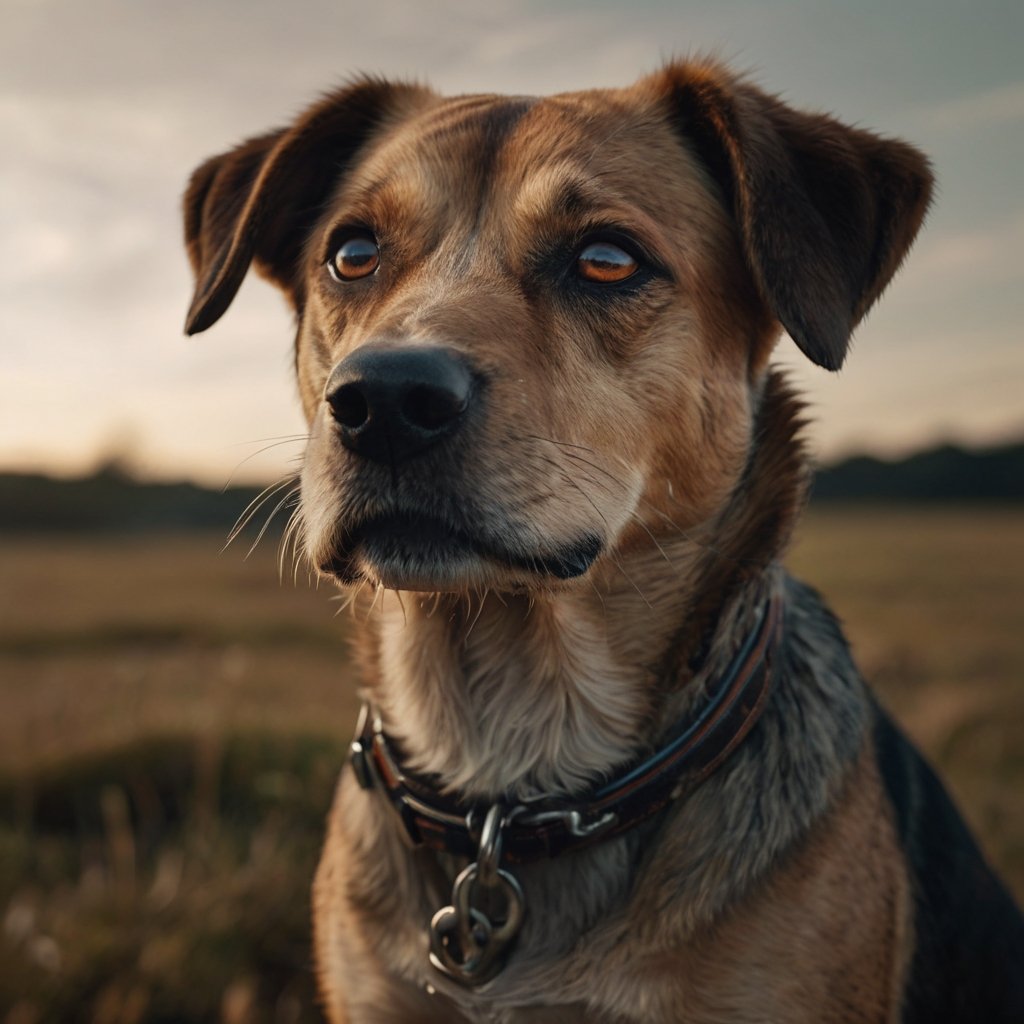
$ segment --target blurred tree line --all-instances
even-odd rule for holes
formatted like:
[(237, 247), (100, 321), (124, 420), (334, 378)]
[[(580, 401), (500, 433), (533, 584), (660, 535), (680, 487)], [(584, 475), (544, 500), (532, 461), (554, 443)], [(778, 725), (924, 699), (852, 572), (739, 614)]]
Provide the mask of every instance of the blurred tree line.
[[(243, 508), (258, 497), (262, 489), (252, 486), (231, 486), (219, 491), (188, 482), (152, 482), (139, 479), (128, 463), (113, 459), (89, 475), (75, 478), (56, 478), (40, 474), (0, 473), (0, 531), (9, 533), (59, 531), (135, 532), (229, 527)], [(1016, 502), (1024, 499), (1024, 442), (977, 450), (945, 445), (891, 461), (863, 455), (817, 470), (812, 495), (813, 502)], [(286, 515), (270, 525), (272, 530), (282, 528)]]

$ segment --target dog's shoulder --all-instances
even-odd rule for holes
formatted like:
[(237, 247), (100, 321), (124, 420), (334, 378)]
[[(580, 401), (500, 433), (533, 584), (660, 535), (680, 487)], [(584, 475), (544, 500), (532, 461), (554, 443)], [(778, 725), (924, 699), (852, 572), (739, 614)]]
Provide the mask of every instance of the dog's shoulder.
[(933, 1024), (944, 1021), (1024, 1022), (1024, 919), (1010, 895), (988, 865), (936, 774), (883, 710), (876, 706), (873, 732), (876, 757), (912, 882), (914, 902), (914, 951), (904, 1005), (904, 1024)]

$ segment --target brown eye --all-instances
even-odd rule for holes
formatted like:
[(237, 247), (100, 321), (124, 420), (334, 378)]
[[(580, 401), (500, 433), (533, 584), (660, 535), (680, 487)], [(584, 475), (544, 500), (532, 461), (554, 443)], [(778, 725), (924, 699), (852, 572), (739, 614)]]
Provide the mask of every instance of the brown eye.
[(625, 280), (634, 274), (638, 268), (638, 262), (620, 247), (607, 242), (597, 242), (586, 245), (580, 252), (577, 258), (577, 267), (579, 275), (589, 281), (600, 283), (617, 283)]
[(330, 270), (335, 279), (342, 281), (355, 280), (372, 274), (379, 266), (380, 256), (378, 245), (372, 237), (359, 235), (349, 238), (338, 249), (329, 263)]

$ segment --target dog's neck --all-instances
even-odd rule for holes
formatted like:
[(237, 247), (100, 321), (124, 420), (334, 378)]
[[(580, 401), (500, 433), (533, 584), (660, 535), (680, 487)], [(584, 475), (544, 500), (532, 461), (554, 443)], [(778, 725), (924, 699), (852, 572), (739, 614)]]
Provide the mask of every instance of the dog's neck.
[(380, 706), (388, 733), (401, 745), (410, 768), (437, 775), (443, 787), (472, 799), (576, 793), (650, 745), (682, 713), (735, 650), (771, 583), (766, 573), (785, 545), (803, 498), (805, 470), (798, 439), (799, 407), (778, 377), (768, 377), (750, 458), (741, 485), (716, 521), (684, 535), (670, 533), (608, 561), (587, 588), (528, 597), (491, 594), (478, 598), (383, 592), (368, 620), (362, 655), (373, 663), (373, 699)]
[[(650, 715), (658, 665), (651, 653), (665, 650), (684, 606), (693, 559), (690, 551), (673, 548), (665, 553), (673, 561), (671, 574), (661, 565), (658, 579), (676, 577), (643, 600), (628, 583), (602, 579), (599, 589), (530, 597), (490, 595), (478, 600), (449, 597), (437, 601), (402, 594), (403, 609), (394, 595), (386, 595), (379, 620), (381, 692), (378, 696), (387, 728), (406, 753), (410, 767), (438, 775), (445, 787), (478, 799), (509, 792), (520, 796), (577, 791), (613, 765), (629, 758)], [(631, 578), (650, 579), (658, 566), (646, 551), (621, 566)]]

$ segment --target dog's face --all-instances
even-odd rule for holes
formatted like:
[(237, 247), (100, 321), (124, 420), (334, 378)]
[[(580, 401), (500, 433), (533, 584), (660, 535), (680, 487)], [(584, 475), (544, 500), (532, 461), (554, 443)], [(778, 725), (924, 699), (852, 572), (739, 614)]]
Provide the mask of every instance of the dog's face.
[[(758, 330), (756, 301), (743, 293), (736, 234), (695, 159), (673, 137), (670, 126), (606, 93), (531, 102), (490, 97), (431, 102), (369, 148), (332, 199), (305, 252), (306, 298), (298, 351), (299, 383), (312, 434), (302, 475), (307, 542), (316, 565), (346, 580), (363, 577), (403, 589), (531, 586), (583, 575), (600, 554), (618, 548), (632, 528), (655, 527), (671, 480), (684, 509), (683, 528), (712, 514), (739, 473), (748, 441), (750, 344)], [(737, 296), (717, 286), (724, 279), (740, 283)], [(644, 187), (657, 167), (663, 188)]]
[(895, 270), (923, 215), (928, 193), (927, 167), (909, 147), (794, 112), (706, 67), (675, 66), (626, 90), (578, 93), (541, 100), (480, 96), (444, 100), (425, 90), (365, 81), (322, 101), (290, 129), (252, 141), (199, 168), (186, 198), (186, 234), (199, 282), (189, 329), (201, 330), (223, 313), (251, 259), (289, 294), (299, 316), (296, 370), (311, 433), (301, 477), (307, 554), (316, 567), (346, 583), (363, 579), (413, 590), (528, 589), (573, 586), (626, 549), (713, 519), (738, 483), (747, 458), (759, 382), (781, 322), (814, 361), (833, 368), (841, 363), (849, 332)]

